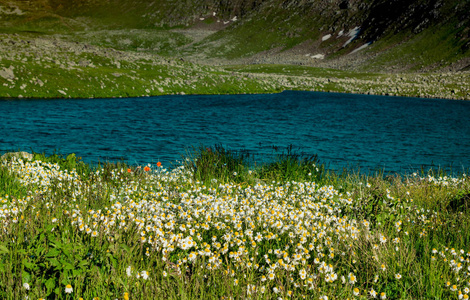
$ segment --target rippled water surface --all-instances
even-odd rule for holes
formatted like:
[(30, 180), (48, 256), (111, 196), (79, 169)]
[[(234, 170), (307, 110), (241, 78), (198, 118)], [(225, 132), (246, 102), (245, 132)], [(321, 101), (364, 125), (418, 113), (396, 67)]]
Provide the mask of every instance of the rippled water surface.
[(19, 150), (51, 153), (55, 150), (63, 154), (75, 153), (88, 162), (123, 159), (132, 164), (155, 163), (159, 160), (168, 166), (181, 159), (181, 155), (193, 146), (221, 144), (229, 149), (250, 151), (260, 161), (292, 145), (294, 150), (308, 154), (318, 154), (321, 161), (331, 168), (360, 167), (362, 171), (381, 169), (388, 171), (408, 172), (431, 166), (451, 167), (455, 172), (470, 167), (470, 102), (435, 99), (425, 99), (304, 92), (285, 92), (280, 94), (254, 95), (192, 96), (165, 96), (149, 98), (64, 100), (0, 100), (0, 152)]

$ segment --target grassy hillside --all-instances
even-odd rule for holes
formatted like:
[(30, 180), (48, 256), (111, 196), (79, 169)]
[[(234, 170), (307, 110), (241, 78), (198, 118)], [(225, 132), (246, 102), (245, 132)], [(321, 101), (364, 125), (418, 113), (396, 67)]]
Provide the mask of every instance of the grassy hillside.
[[(469, 99), (470, 39), (470, 2), (462, 0), (444, 1), (429, 0), (397, 1), (370, 0), (366, 1), (347, 0), (321, 1), (244, 0), (216, 1), (123, 0), (105, 1), (79, 0), (70, 1), (58, 0), (15, 1), (0, 0), (0, 32), (3, 43), (0, 47), (0, 97), (70, 97), (137, 96), (182, 93), (244, 93), (272, 92), (290, 89)], [(257, 72), (253, 65), (270, 65), (268, 73)], [(286, 71), (297, 68), (292, 66), (303, 66), (302, 73)], [(445, 80), (429, 73), (444, 73)], [(337, 69), (334, 76), (328, 69)]]
[[(385, 54), (384, 60), (388, 62), (389, 52), (402, 52), (414, 56), (424, 55), (419, 47), (408, 49), (412, 45), (424, 40), (430, 41), (424, 46), (433, 47), (440, 46), (438, 51), (444, 55), (429, 55), (420, 68), (439, 63), (445, 65), (469, 56), (470, 40), (470, 17), (466, 12), (470, 11), (470, 2), (465, 0), (441, 1), (434, 0), (394, 1), (375, 0), (363, 1), (348, 0), (320, 1), (242, 0), (220, 1), (209, 0), (199, 1), (179, 1), (157, 0), (152, 1), (132, 0), (99, 1), (87, 0), (73, 0), (7, 1), (1, 1), (3, 31), (75, 32), (85, 30), (108, 29), (157, 29), (201, 27), (216, 29), (215, 33), (191, 47), (185, 54), (204, 52), (207, 56), (231, 59), (250, 56), (268, 50), (285, 51), (296, 48), (299, 54), (318, 52), (334, 59), (348, 54), (367, 43), (373, 45), (367, 51), (380, 57)], [(447, 59), (457, 53), (457, 59)], [(415, 64), (410, 64), (411, 68), (418, 69)]]

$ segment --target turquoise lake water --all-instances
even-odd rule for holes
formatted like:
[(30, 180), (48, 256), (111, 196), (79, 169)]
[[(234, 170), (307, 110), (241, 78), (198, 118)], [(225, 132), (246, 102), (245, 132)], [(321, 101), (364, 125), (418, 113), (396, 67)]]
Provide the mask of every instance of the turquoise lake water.
[(256, 95), (172, 96), (118, 99), (30, 100), (0, 100), (0, 152), (19, 150), (52, 153), (56, 150), (62, 154), (75, 153), (88, 162), (124, 160), (134, 165), (160, 162), (171, 168), (191, 147), (221, 145), (229, 149), (249, 151), (258, 162), (271, 159), (274, 154), (284, 152), (291, 144), (294, 151), (308, 155), (317, 154), (320, 160), (330, 168), (339, 169), (344, 167), (359, 168), (364, 172), (383, 169), (387, 172), (407, 173), (432, 166), (446, 168), (451, 167), (455, 173), (470, 167), (470, 102), (436, 99), (428, 99), (308, 92), (295, 92), (289, 91), (278, 94)]

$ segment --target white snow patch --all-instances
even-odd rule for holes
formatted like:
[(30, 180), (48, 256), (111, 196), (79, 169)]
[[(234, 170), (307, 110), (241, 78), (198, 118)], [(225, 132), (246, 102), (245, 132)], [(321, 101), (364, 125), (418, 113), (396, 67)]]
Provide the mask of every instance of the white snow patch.
[(66, 92), (62, 90), (58, 90), (58, 92), (64, 95), (68, 95), (67, 94)]
[(233, 18), (232, 19), (233, 22), (237, 21), (237, 16), (233, 16), (235, 17)]
[(364, 49), (370, 45), (372, 43), (370, 42), (368, 43), (367, 43), (353, 50), (350, 54), (352, 54)]
[(216, 12), (213, 12), (213, 16), (215, 17), (216, 16)]
[(312, 55), (311, 58), (316, 59), (324, 59), (325, 57), (325, 55), (323, 54), (315, 54), (317, 55)]
[(325, 41), (331, 38), (331, 34), (328, 34), (322, 37), (322, 41)]
[(361, 29), (359, 28), (361, 27), (356, 27), (350, 31), (347, 35), (348, 36), (351, 38), (347, 41), (346, 42), (343, 46), (344, 47), (346, 46), (354, 40), (358, 35)]
[(344, 32), (344, 30), (341, 30), (338, 34), (338, 38), (342, 36), (343, 36)]
[(206, 19), (202, 17), (198, 19), (200, 19), (200, 21), (202, 21)]
[(229, 23), (231, 21), (224, 21), (223, 24), (225, 25)]

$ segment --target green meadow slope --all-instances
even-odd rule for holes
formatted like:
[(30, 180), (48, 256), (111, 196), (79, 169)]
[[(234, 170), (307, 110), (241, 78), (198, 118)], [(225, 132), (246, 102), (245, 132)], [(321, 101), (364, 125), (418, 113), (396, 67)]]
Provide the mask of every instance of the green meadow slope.
[(432, 0), (396, 1), (370, 0), (366, 1), (346, 0), (318, 1), (245, 0), (215, 1), (124, 0), (92, 1), (37, 0), (33, 1), (0, 0), (0, 97), (74, 97), (139, 96), (181, 93), (196, 93), (200, 94), (277, 92), (287, 89), (295, 89), (374, 94), (469, 99), (470, 37), (470, 1), (463, 0), (443, 1)]

